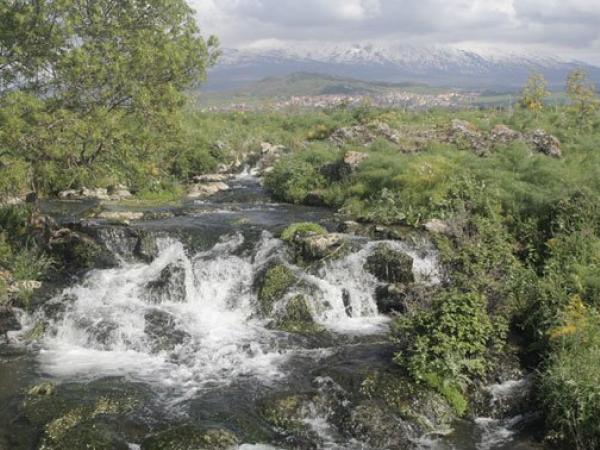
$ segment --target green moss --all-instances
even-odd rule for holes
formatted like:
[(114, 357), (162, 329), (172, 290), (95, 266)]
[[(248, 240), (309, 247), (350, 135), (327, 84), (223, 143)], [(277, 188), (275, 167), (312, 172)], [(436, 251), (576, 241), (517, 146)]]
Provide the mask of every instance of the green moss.
[(287, 290), (295, 284), (296, 278), (289, 268), (281, 264), (278, 264), (269, 268), (265, 274), (262, 285), (259, 290), (258, 297), (262, 314), (266, 316), (270, 315), (272, 313), (274, 304), (283, 297)]
[(361, 393), (369, 399), (383, 403), (392, 413), (399, 415), (402, 419), (412, 422), (417, 425), (424, 431), (444, 432), (448, 430), (454, 417), (453, 411), (443, 397), (429, 388), (399, 374), (380, 372), (374, 372), (366, 377), (361, 386)]
[(309, 223), (301, 223), (293, 224), (287, 227), (281, 234), (281, 239), (287, 242), (292, 242), (296, 236), (303, 236), (311, 234), (322, 235), (326, 234), (327, 230), (319, 224), (313, 223), (307, 222)]
[(267, 422), (276, 427), (286, 431), (294, 431), (303, 429), (307, 426), (301, 421), (304, 398), (299, 395), (287, 395), (285, 396), (279, 396), (265, 401), (261, 410), (261, 414)]
[(237, 448), (238, 441), (235, 435), (227, 430), (221, 429), (202, 430), (192, 425), (183, 425), (160, 432), (149, 437), (144, 440), (141, 446), (142, 450), (161, 450), (165, 449), (176, 450), (222, 450)]
[(292, 333), (305, 334), (325, 333), (325, 328), (322, 326), (314, 322), (308, 303), (307, 298), (303, 295), (299, 295), (290, 299), (285, 306), (284, 314), (277, 320), (275, 327), (280, 330)]

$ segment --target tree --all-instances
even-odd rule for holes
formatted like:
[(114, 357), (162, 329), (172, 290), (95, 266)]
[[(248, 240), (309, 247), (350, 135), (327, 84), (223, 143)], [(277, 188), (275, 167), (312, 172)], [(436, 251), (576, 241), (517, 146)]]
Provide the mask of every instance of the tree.
[(570, 109), (579, 128), (584, 128), (590, 125), (595, 116), (600, 109), (600, 101), (598, 98), (594, 84), (589, 81), (586, 72), (582, 69), (577, 69), (569, 74), (567, 81), (567, 94), (570, 100)]
[(549, 95), (547, 88), (547, 82), (541, 73), (532, 73), (529, 77), (525, 86), (522, 91), (520, 102), (522, 107), (537, 113), (544, 108), (544, 101)]
[[(203, 39), (199, 33), (193, 11), (184, 0), (0, 0), (0, 24), (5, 25), (0, 33), (0, 63), (3, 73), (0, 94), (0, 155), (24, 157), (33, 167), (34, 188), (53, 189), (97, 181), (102, 178), (135, 179), (142, 172), (162, 166), (160, 157), (166, 145), (176, 145), (180, 137), (179, 114), (185, 103), (186, 91), (205, 78), (207, 69), (218, 57), (216, 38)], [(126, 164), (135, 159), (139, 164)]]

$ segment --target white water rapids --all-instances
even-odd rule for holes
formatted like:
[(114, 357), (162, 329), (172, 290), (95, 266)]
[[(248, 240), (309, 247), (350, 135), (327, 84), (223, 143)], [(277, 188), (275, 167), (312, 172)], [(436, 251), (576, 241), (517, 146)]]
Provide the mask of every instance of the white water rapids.
[[(267, 321), (257, 315), (257, 299), (252, 287), (255, 274), (273, 257), (281, 256), (285, 251), (283, 243), (266, 232), (251, 253), (240, 256), (238, 251), (244, 240), (241, 234), (231, 236), (207, 251), (190, 256), (179, 241), (161, 238), (159, 256), (151, 264), (124, 262), (119, 268), (91, 271), (81, 283), (68, 289), (52, 302), (68, 302), (65, 313), (50, 323), (41, 345), (40, 359), (44, 372), (61, 379), (81, 379), (105, 376), (126, 376), (132, 379), (160, 385), (189, 398), (200, 389), (231, 381), (240, 377), (255, 376), (266, 382), (284, 377), (281, 366), (291, 354), (302, 352), (318, 357), (330, 354), (327, 349), (306, 350), (281, 337), (286, 333), (267, 328)], [(290, 264), (289, 269), (311, 286), (310, 307), (314, 320), (332, 331), (354, 334), (386, 332), (388, 319), (378, 314), (374, 296), (377, 280), (362, 268), (375, 243), (364, 243), (361, 250), (327, 264), (316, 274), (309, 274)], [(414, 256), (414, 271), (417, 278), (435, 282), (437, 278), (435, 257), (431, 253), (421, 254), (402, 243), (387, 242), (393, 247)], [(150, 289), (167, 269), (171, 274), (164, 289)], [(353, 313), (349, 318), (343, 300), (344, 289), (349, 294)], [(41, 318), (32, 317), (30, 325)]]

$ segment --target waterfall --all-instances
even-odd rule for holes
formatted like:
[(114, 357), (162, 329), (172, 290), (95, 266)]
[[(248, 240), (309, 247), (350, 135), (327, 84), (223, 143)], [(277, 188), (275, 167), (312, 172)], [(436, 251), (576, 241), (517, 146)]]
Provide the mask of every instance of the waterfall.
[[(44, 317), (41, 311), (29, 321), (30, 326), (40, 320), (47, 323), (45, 335), (41, 341), (40, 360), (43, 372), (59, 379), (84, 380), (108, 376), (121, 376), (155, 385), (171, 398), (185, 399), (204, 389), (227, 384), (241, 377), (255, 377), (263, 383), (277, 382), (285, 377), (284, 364), (293, 354), (322, 359), (329, 354), (326, 349), (308, 349), (302, 347), (301, 339), (286, 338), (287, 334), (272, 328), (270, 318), (260, 317), (255, 285), (255, 276), (273, 260), (283, 261), (300, 280), (289, 296), (302, 292), (306, 294), (314, 321), (335, 333), (365, 334), (386, 333), (389, 318), (378, 313), (374, 295), (379, 282), (362, 267), (377, 243), (362, 240), (356, 251), (326, 263), (319, 270), (311, 271), (294, 264), (285, 244), (265, 231), (256, 243), (247, 243), (240, 233), (225, 236), (209, 250), (193, 253), (175, 238), (157, 238), (158, 256), (149, 264), (122, 258), (119, 267), (92, 271), (77, 284), (67, 289), (49, 303), (66, 305), (64, 312), (56, 317)], [(414, 258), (415, 277), (424, 283), (437, 283), (436, 261), (432, 253), (419, 251), (403, 243), (385, 242), (395, 249), (411, 254)], [(347, 313), (348, 301), (352, 310), (351, 318)], [(124, 241), (119, 234), (119, 252)], [(279, 301), (280, 307), (288, 296)]]

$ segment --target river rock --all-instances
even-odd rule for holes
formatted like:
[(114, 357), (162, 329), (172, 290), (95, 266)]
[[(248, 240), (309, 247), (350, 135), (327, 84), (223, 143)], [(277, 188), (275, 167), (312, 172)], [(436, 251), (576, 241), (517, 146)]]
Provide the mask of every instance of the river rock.
[(143, 212), (126, 211), (103, 211), (96, 216), (97, 218), (114, 222), (118, 222), (127, 224), (132, 221), (136, 221), (141, 220), (145, 217)]
[(181, 450), (226, 450), (238, 448), (238, 440), (234, 433), (227, 430), (218, 428), (206, 430), (203, 430), (193, 425), (181, 425), (154, 434), (144, 439), (141, 445), (141, 450), (164, 450), (168, 449)]
[(153, 303), (174, 302), (183, 302), (186, 296), (185, 283), (185, 270), (181, 267), (174, 264), (169, 264), (159, 274), (158, 278), (146, 284), (145, 288), (148, 297)]
[(294, 240), (294, 244), (298, 247), (299, 255), (306, 261), (311, 261), (321, 259), (332, 256), (336, 253), (340, 251), (343, 246), (347, 243), (344, 235), (336, 233), (326, 233), (328, 234), (318, 235), (299, 236)]
[(15, 312), (12, 307), (6, 306), (0, 306), (0, 338), (2, 338), (6, 341), (8, 340), (7, 333), (10, 331), (14, 331), (22, 329), (20, 323), (16, 317)]
[(120, 201), (128, 199), (134, 196), (129, 189), (129, 188), (121, 184), (117, 185), (109, 188), (108, 193), (112, 201)]
[(258, 272), (254, 281), (254, 287), (257, 291), (257, 296), (259, 304), (258, 307), (260, 314), (265, 317), (270, 316), (273, 311), (275, 304), (283, 298), (290, 288), (296, 284), (298, 280), (291, 270), (282, 263), (277, 262)]
[(416, 428), (406, 421), (394, 415), (374, 401), (364, 401), (352, 410), (350, 417), (346, 425), (350, 434), (357, 439), (367, 443), (374, 448), (387, 449), (414, 449), (414, 437), (417, 435)]
[(145, 324), (144, 331), (148, 337), (152, 348), (151, 352), (156, 353), (173, 350), (176, 346), (184, 344), (190, 337), (187, 332), (178, 328), (178, 321), (173, 315), (163, 310), (157, 309), (152, 309), (144, 314)]
[(364, 268), (382, 282), (393, 283), (410, 283), (414, 282), (414, 276), (412, 271), (413, 263), (413, 258), (399, 251), (393, 250), (388, 244), (379, 244), (367, 258)]
[(542, 129), (537, 129), (530, 135), (529, 139), (531, 143), (537, 151), (551, 157), (558, 158), (562, 158), (561, 144), (558, 138), (548, 133)]
[(110, 268), (118, 265), (118, 261), (114, 255), (106, 249), (98, 244), (91, 238), (85, 234), (74, 231), (68, 228), (63, 228), (54, 232), (49, 240), (48, 245), (55, 255), (60, 255), (65, 265), (72, 268), (79, 269), (102, 268)]
[(16, 295), (22, 292), (31, 292), (38, 289), (42, 288), (42, 283), (38, 281), (32, 280), (23, 280), (12, 283), (8, 288), (8, 293), (11, 294)]
[(139, 231), (137, 237), (135, 245), (133, 251), (133, 256), (142, 260), (147, 263), (151, 263), (159, 254), (159, 250), (157, 242), (156, 237), (149, 233), (143, 231)]
[(187, 194), (188, 198), (196, 199), (199, 198), (209, 197), (223, 191), (229, 190), (230, 186), (223, 182), (207, 182), (205, 183), (200, 183), (192, 185), (189, 189)]
[(375, 298), (379, 313), (384, 314), (405, 314), (408, 310), (408, 306), (406, 302), (407, 296), (406, 292), (407, 288), (404, 284), (390, 284), (388, 285), (380, 286), (376, 288)]

